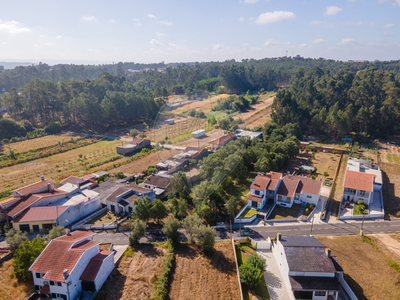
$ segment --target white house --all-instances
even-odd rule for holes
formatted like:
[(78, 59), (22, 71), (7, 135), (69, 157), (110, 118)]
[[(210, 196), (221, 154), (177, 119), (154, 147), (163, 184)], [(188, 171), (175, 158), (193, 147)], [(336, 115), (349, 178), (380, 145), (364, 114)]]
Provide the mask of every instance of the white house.
[(92, 241), (95, 233), (91, 232), (76, 231), (71, 233), (68, 230), (66, 235), (52, 240), (46, 247), (28, 270), (32, 272), (35, 288), (35, 290), (44, 295), (50, 295), (52, 299), (74, 300), (82, 290), (93, 291), (98, 291), (114, 268), (114, 251), (109, 251), (99, 250), (99, 242)]
[(269, 199), (274, 200), (275, 196), (280, 184), (282, 176), (282, 173), (275, 172), (265, 173), (265, 176), (263, 172), (254, 178), (251, 186), (250, 187), (250, 191), (247, 197), (247, 202), (248, 206), (259, 210), (263, 208), (268, 200)]
[[(340, 293), (352, 292), (343, 278), (343, 271), (338, 262), (336, 256), (332, 255), (330, 250), (313, 237), (303, 236), (293, 236), (283, 237), (278, 232), (277, 239), (272, 245), (272, 251), (289, 294), (290, 300), (302, 299), (319, 300), (337, 300)], [(349, 299), (346, 294), (343, 299)]]
[(234, 133), (226, 133), (228, 134), (224, 134), (219, 137), (215, 138), (211, 140), (210, 141), (209, 147), (212, 149), (219, 149), (223, 147), (232, 140), (235, 139), (236, 135), (235, 137)]
[(276, 193), (276, 204), (281, 206), (288, 207), (292, 207), (293, 203), (299, 204), (306, 203), (317, 205), (320, 197), (321, 192), (322, 182), (308, 178), (309, 177), (287, 175), (281, 181), (278, 191)]

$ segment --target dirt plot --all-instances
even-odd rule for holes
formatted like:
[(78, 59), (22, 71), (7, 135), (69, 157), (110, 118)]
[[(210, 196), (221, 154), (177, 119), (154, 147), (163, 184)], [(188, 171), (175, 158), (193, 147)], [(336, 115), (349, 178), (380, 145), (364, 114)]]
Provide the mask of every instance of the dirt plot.
[(272, 104), (275, 97), (271, 97), (266, 100), (262, 101), (258, 101), (255, 105), (250, 106), (250, 108), (245, 112), (241, 112), (241, 114), (235, 116), (234, 119), (241, 118), (242, 118), (245, 123), (248, 124), (260, 118), (263, 114), (265, 112), (268, 110), (270, 111), (270, 107)]
[(132, 175), (147, 169), (151, 165), (155, 166), (158, 162), (159, 163), (161, 158), (165, 160), (166, 159), (175, 155), (181, 152), (181, 151), (174, 149), (163, 149), (165, 150), (155, 152), (131, 162), (120, 166), (114, 169), (110, 169), (108, 172), (111, 174), (115, 172), (120, 171), (127, 176)]
[(219, 299), (241, 299), (235, 264), (234, 254), (231, 242), (216, 242), (215, 245), (216, 252), (212, 257), (208, 258), (201, 255), (197, 249), (193, 246), (185, 249), (181, 249), (176, 252), (176, 260), (172, 275), (172, 281), (169, 296), (170, 300), (179, 300), (196, 299), (200, 300)]
[(380, 158), (379, 156), (381, 162), (391, 163), (392, 162), (398, 163), (398, 157), (400, 156), (400, 152), (398, 147), (394, 144), (389, 142), (389, 144), (387, 143), (378, 143), (379, 149)]
[(396, 257), (387, 249), (386, 245), (374, 236), (369, 236), (363, 239), (367, 242), (362, 242), (362, 238), (357, 235), (352, 236), (340, 236), (318, 237), (316, 238), (327, 247), (331, 249), (332, 253), (338, 257), (338, 260), (344, 271), (345, 279), (356, 295), (361, 300), (370, 299), (368, 300), (396, 299), (400, 299), (400, 275), (394, 268), (389, 266), (387, 260), (391, 260), (400, 263), (400, 260)]
[(95, 299), (100, 300), (106, 299), (108, 300), (149, 299), (153, 294), (152, 285), (163, 270), (163, 259), (168, 251), (160, 247), (141, 245), (137, 251), (135, 251), (132, 257), (123, 256), (118, 266), (114, 268), (114, 269), (100, 290)]
[[(340, 159), (340, 155), (338, 154), (326, 153), (322, 152), (318, 152), (314, 154), (315, 158), (310, 160), (308, 166), (316, 167), (317, 168), (317, 172), (315, 173), (316, 177), (316, 180), (321, 180), (319, 179), (325, 180), (325, 178), (333, 179), (335, 172)], [(323, 172), (327, 172), (330, 176), (325, 177)]]
[(116, 150), (116, 146), (127, 142), (116, 141), (101, 141), (94, 144), (44, 158), (0, 169), (0, 191), (27, 185), (39, 180), (41, 175), (43, 175), (47, 178), (51, 177), (56, 181), (70, 174), (82, 175), (85, 174), (86, 170), (83, 164), (87, 163), (89, 165), (95, 163), (100, 162), (117, 155)]
[(341, 162), (340, 168), (333, 187), (333, 195), (328, 204), (328, 210), (331, 214), (333, 216), (338, 216), (339, 208), (343, 193), (343, 187), (345, 174), (347, 166), (348, 156), (349, 155), (344, 155)]
[(13, 273), (14, 269), (12, 266), (13, 259), (0, 263), (0, 300), (17, 299), (26, 299), (34, 290), (33, 280), (31, 279), (26, 282), (21, 282), (16, 279), (10, 279), (10, 275)]
[(382, 171), (383, 186), (382, 188), (383, 196), (385, 211), (386, 216), (395, 217), (400, 217), (400, 165), (392, 163), (380, 162), (380, 167)]
[(288, 171), (292, 175), (294, 171), (298, 171), (301, 166), (307, 164), (308, 161), (311, 156), (312, 155), (306, 152), (300, 152), (295, 158), (291, 159), (287, 166), (281, 171), (286, 175)]
[(173, 144), (177, 146), (190, 147), (188, 146), (195, 147), (204, 147), (209, 144), (209, 142), (213, 139), (218, 137), (225, 133), (224, 132), (224, 131), (220, 129), (213, 129), (213, 130), (206, 132), (206, 135), (198, 139), (192, 137), (188, 139), (178, 142), (177, 142)]
[(212, 107), (219, 99), (223, 99), (228, 97), (231, 95), (225, 94), (222, 94), (214, 96), (201, 100), (203, 101), (193, 101), (195, 100), (186, 101), (183, 103), (178, 104), (169, 106), (175, 109), (171, 111), (171, 112), (176, 115), (186, 111), (190, 111), (190, 110), (194, 109), (197, 111), (201, 111), (206, 112), (210, 111)]
[(15, 153), (27, 152), (27, 151), (50, 146), (57, 145), (59, 140), (60, 141), (67, 142), (71, 140), (71, 136), (72, 137), (76, 140), (81, 138), (81, 136), (75, 136), (68, 134), (60, 134), (56, 135), (50, 135), (33, 139), (23, 141), (19, 142), (11, 143), (10, 146), (6, 145), (3, 145), (3, 152), (7, 152), (9, 148), (9, 147), (15, 151)]

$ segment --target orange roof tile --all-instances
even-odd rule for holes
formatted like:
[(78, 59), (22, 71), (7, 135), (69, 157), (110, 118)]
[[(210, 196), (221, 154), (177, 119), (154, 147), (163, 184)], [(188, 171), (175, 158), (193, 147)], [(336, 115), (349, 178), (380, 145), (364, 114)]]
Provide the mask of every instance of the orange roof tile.
[(82, 231), (74, 231), (69, 234), (71, 235), (65, 235), (55, 239), (59, 241), (75, 242), (81, 240), (90, 236), (95, 235), (95, 233), (88, 231), (90, 232)]
[(273, 190), (275, 190), (277, 185), (280, 181), (280, 179), (272, 178), (271, 178), (270, 182), (267, 188), (267, 190), (275, 191)]
[(15, 218), (13, 221), (15, 223), (21, 222), (42, 221), (46, 221), (55, 220), (64, 210), (68, 208), (67, 206), (47, 206), (45, 207), (31, 207), (26, 210)]
[(84, 271), (80, 277), (80, 280), (89, 281), (94, 281), (101, 266), (103, 261), (110, 255), (114, 253), (113, 251), (105, 251), (103, 250), (98, 254), (91, 259), (88, 264)]
[(292, 178), (288, 178), (287, 176), (283, 178), (281, 183), (277, 192), (277, 194), (286, 196), (293, 197), (299, 182), (299, 180), (295, 180)]
[(251, 194), (250, 192), (247, 197), (248, 200), (259, 202), (263, 202), (262, 201), (263, 198), (261, 198), (251, 195)]
[(234, 138), (236, 136), (232, 133), (227, 133), (229, 134), (225, 134), (215, 139), (210, 141), (213, 144), (219, 145), (225, 142)]
[(356, 171), (346, 170), (345, 178), (344, 183), (344, 187), (347, 188), (365, 191), (372, 192), (373, 190), (373, 179), (376, 175), (368, 173), (358, 172)]
[(271, 170), (270, 175), (270, 177), (273, 179), (281, 179), (281, 178), (283, 174), (278, 172), (272, 172)]
[(90, 240), (86, 240), (83, 242), (73, 246), (72, 248), (75, 249), (86, 250), (91, 248), (97, 245), (101, 244), (101, 242), (98, 242)]
[(263, 190), (263, 192), (269, 183), (270, 179), (270, 178), (266, 176), (258, 176), (254, 179), (254, 183), (253, 183), (250, 188), (252, 189)]

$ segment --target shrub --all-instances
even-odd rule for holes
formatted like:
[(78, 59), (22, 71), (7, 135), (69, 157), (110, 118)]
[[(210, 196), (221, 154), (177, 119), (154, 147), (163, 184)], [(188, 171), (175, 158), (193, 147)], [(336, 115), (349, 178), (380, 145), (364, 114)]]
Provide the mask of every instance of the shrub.
[(329, 175), (329, 173), (328, 172), (324, 172), (323, 176), (326, 177), (330, 176)]
[(258, 268), (248, 263), (244, 263), (246, 264), (242, 264), (239, 268), (240, 281), (244, 284), (250, 289), (254, 289), (260, 280), (262, 278), (263, 274)]
[(311, 175), (311, 179), (315, 180), (316, 178), (316, 176), (315, 175)]
[(163, 202), (159, 199), (155, 199), (152, 204), (152, 205), (150, 209), (150, 217), (157, 220), (158, 225), (161, 218), (162, 219), (168, 216), (168, 212), (167, 208)]
[(18, 231), (16, 232), (12, 229), (13, 230), (9, 230), (6, 234), (6, 242), (9, 246), (9, 248), (11, 251), (15, 251), (23, 241), (27, 240), (27, 232)]
[(171, 242), (175, 245), (179, 244), (180, 240), (179, 239), (179, 234), (178, 230), (179, 226), (178, 221), (177, 219), (170, 217), (172, 218), (169, 218), (163, 227), (162, 232), (166, 235), (167, 239), (171, 240)]
[(174, 250), (170, 248), (170, 252), (164, 259), (164, 267), (163, 271), (155, 283), (153, 287), (154, 295), (152, 298), (153, 299), (161, 300), (166, 299), (168, 294), (168, 290), (169, 276), (172, 269), (173, 263), (175, 256)]
[(130, 137), (131, 135), (134, 139), (139, 133), (140, 132), (136, 129), (131, 129), (130, 132)]
[(136, 220), (132, 225), (132, 229), (131, 234), (128, 239), (129, 243), (130, 246), (132, 247), (138, 244), (140, 239), (141, 238), (145, 236), (145, 231), (147, 226), (145, 222), (144, 221)]
[(358, 205), (363, 206), (365, 205), (364, 201), (360, 200), (357, 202)]
[(263, 273), (266, 267), (266, 259), (263, 258), (256, 253), (254, 253), (248, 258), (247, 263), (252, 265), (257, 268)]
[(52, 134), (61, 133), (61, 127), (62, 129), (61, 123), (57, 121), (58, 122), (50, 122), (45, 128), (45, 132), (48, 134)]

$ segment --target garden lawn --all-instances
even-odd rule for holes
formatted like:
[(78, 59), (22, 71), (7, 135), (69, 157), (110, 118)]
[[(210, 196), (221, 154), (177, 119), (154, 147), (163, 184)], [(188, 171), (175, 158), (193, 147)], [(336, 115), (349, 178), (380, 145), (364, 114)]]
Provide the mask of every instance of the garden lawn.
[(242, 213), (240, 217), (241, 218), (250, 218), (259, 212), (255, 209), (251, 208), (246, 208)]
[[(354, 204), (353, 215), (362, 215), (361, 209), (360, 208), (361, 206), (357, 204)], [(364, 213), (367, 214), (368, 214), (368, 205), (364, 205), (365, 207)]]
[[(244, 262), (245, 264), (247, 260), (252, 254), (256, 253), (255, 249), (246, 245), (242, 245), (240, 251), (237, 246), (237, 244), (235, 247), (237, 256), (238, 264), (239, 268)], [(258, 284), (254, 290), (255, 294), (260, 297), (264, 300), (269, 300), (270, 298), (266, 284), (265, 280), (264, 275), (263, 275)], [(248, 289), (243, 285), (242, 286), (243, 296), (244, 300), (251, 299)]]
[(271, 213), (268, 219), (270, 220), (275, 219), (281, 219), (298, 218), (301, 209), (301, 205), (300, 204), (296, 204), (294, 203), (291, 208), (284, 207), (277, 205), (276, 205), (274, 209)]

